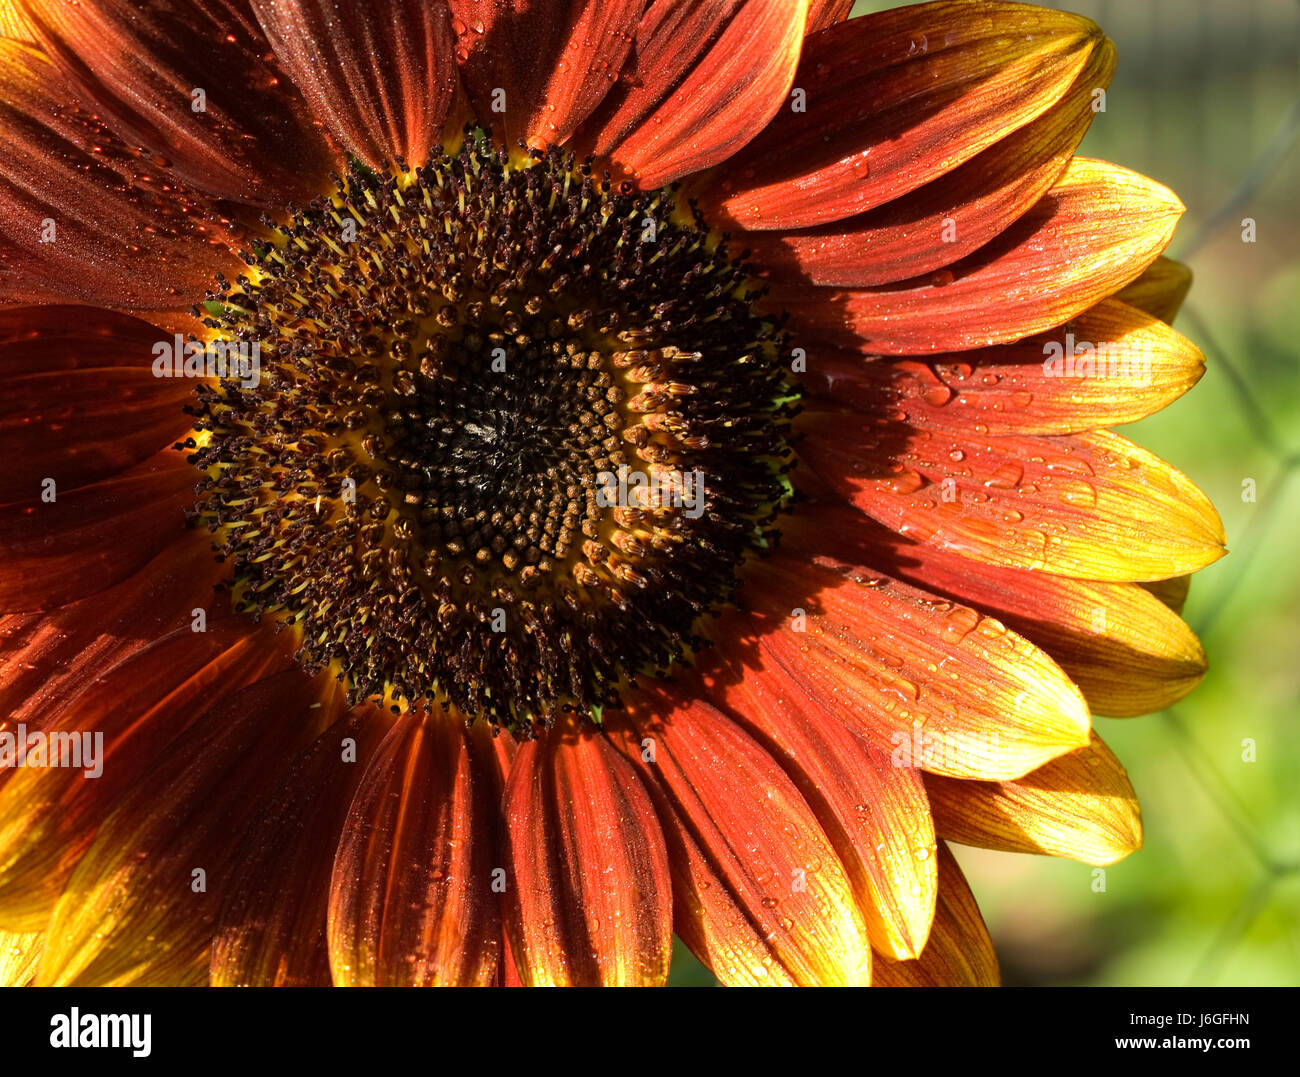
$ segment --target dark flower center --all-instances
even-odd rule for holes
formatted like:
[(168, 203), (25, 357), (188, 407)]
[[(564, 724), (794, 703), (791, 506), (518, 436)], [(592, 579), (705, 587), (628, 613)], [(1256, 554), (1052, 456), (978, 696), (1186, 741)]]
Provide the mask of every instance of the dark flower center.
[(238, 608), (301, 626), (300, 660), (308, 669), (335, 668), (354, 699), (381, 697), (394, 708), (436, 702), (528, 735), (567, 706), (598, 715), (636, 675), (664, 672), (698, 645), (699, 619), (728, 600), (746, 554), (765, 545), (789, 495), (787, 430), (795, 408), (779, 326), (757, 314), (750, 276), (694, 211), (676, 208), (671, 190), (643, 193), (619, 188), (557, 151), (514, 160), (484, 139), (469, 137), (461, 150), (394, 179), (353, 166), (336, 190), (273, 228), (273, 242), (245, 257), (251, 271), (208, 295), (206, 325), (259, 361), (258, 377), (228, 377), (200, 389), (192, 460), (201, 472), (195, 518), (215, 533), (219, 555), (233, 562), (233, 597)]

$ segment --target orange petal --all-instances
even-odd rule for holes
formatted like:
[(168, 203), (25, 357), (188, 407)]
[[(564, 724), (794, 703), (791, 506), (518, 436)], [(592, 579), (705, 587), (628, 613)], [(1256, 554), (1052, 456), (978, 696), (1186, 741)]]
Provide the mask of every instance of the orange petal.
[(837, 220), (874, 208), (945, 174), (1043, 113), (1067, 91), (1104, 38), (1094, 23), (1080, 17), (1038, 8), (962, 1), (893, 9), (841, 23), (807, 40), (792, 84), (806, 93), (806, 112), (784, 111), (735, 160), (721, 179), (718, 212), (744, 228), (798, 228)]
[(897, 962), (877, 961), (873, 973), (873, 985), (893, 987), (940, 987), (953, 986), (992, 987), (1000, 984), (998, 965), (992, 942), (973, 896), (959, 867), (946, 846), (941, 843), (939, 847), (939, 897), (934, 922), (926, 949), (918, 960)]
[(809, 436), (800, 445), (800, 457), (858, 509), (915, 541), (931, 544), (981, 562), (1082, 578), (1120, 582), (1159, 579), (1201, 568), (1224, 555), (1222, 523), (1207, 497), (1176, 469), (1133, 443), (1104, 430), (1066, 437), (945, 438), (856, 414), (809, 412), (802, 418)]
[(639, 697), (624, 714), (605, 713), (605, 723), (613, 740), (646, 781), (664, 829), (673, 874), (674, 918), (678, 935), (723, 983), (765, 985), (788, 983), (838, 985), (867, 983), (871, 966), (868, 930), (856, 905), (850, 881), (831, 844), (801, 794), (768, 753), (723, 714), (701, 700), (678, 700), (667, 689)]
[(636, 46), (624, 74), (593, 119), (586, 139), (595, 153), (612, 158), (646, 188), (657, 187), (725, 160), (754, 137), (786, 102), (804, 31), (805, 0), (740, 4), (684, 4), (676, 0), (658, 0), (649, 6), (637, 31)]
[(791, 314), (794, 343), (827, 344), (871, 353), (916, 354), (965, 350), (1013, 341), (1063, 324), (1137, 278), (1167, 245), (1184, 207), (1170, 190), (1137, 174), (1105, 163), (1075, 157), (1057, 185), (1017, 222), (977, 252), (932, 275), (870, 289), (843, 291), (796, 284), (772, 284), (769, 302)]
[[(184, 510), (192, 503), (196, 473), (178, 452), (167, 450), (124, 473), (89, 486), (61, 491), (57, 474), (42, 477), (42, 485), (27, 492), (25, 500), (0, 506), (0, 543), (7, 555), (0, 577), (0, 611), (51, 609), (104, 589), (137, 571), (166, 545), (185, 536)], [(42, 500), (42, 489), (53, 490), (54, 501)], [(54, 479), (54, 487), (44, 486), (44, 478)]]
[(0, 454), (11, 463), (0, 475), (0, 503), (27, 499), (40, 490), (42, 477), (53, 476), (65, 492), (119, 473), (171, 445), (194, 425), (182, 408), (193, 401), (194, 386), (183, 379), (155, 378), (150, 368), (153, 343), (168, 338), (147, 322), (93, 308), (49, 307), (0, 310), (0, 370), (4, 373), (6, 392), (0, 403)]
[(141, 572), (101, 592), (47, 614), (17, 615), (29, 623), (24, 635), (6, 638), (0, 653), (0, 714), (30, 723), (37, 715), (46, 717), (98, 674), (144, 649), (180, 627), (191, 628), (194, 607), (213, 607), (213, 588), (226, 571), (212, 559), (209, 535), (195, 531), (164, 548)]
[(298, 668), (271, 677), (223, 699), (173, 742), (154, 764), (149, 781), (137, 783), (103, 824), (70, 878), (52, 914), (37, 982), (51, 986), (160, 986), (205, 983), (208, 975), (208, 948), (228, 879), (246, 850), (245, 831), (261, 819), (261, 808), (294, 757), (337, 714), (328, 701), (338, 696), (328, 675), (309, 680)]
[(155, 9), (144, 19), (135, 0), (97, 0), (93, 3), (68, 4), (53, 0), (21, 0), (37, 41), (81, 99), (128, 143), (143, 146), (165, 158), (172, 172), (212, 195), (282, 208), (290, 201), (305, 202), (323, 191), (336, 158), (314, 125), (305, 101), (270, 58), (268, 43), (249, 11), (218, 0), (197, 0), (173, 9)]
[(809, 355), (804, 383), (817, 395), (858, 410), (890, 416), (918, 428), (967, 436), (1074, 433), (1135, 421), (1160, 410), (1191, 388), (1204, 373), (1204, 358), (1198, 347), (1155, 317), (1115, 299), (1106, 299), (1062, 327), (1009, 344), (922, 360), (867, 361), (860, 355), (844, 352)]
[(335, 852), (351, 802), (367, 763), (389, 726), (388, 715), (371, 704), (363, 704), (320, 736), (314, 744), (299, 756), (249, 833), (247, 854), (231, 876), (212, 944), (210, 979), (212, 986), (331, 986), (331, 976), (326, 936), (327, 909)]
[(644, 0), (450, 0), (454, 28), (458, 36), (457, 60), (479, 123), (490, 128), (512, 148), (520, 139), (533, 146), (559, 145), (568, 139), (611, 89), (633, 44)]
[(234, 275), (245, 267), (233, 252), (229, 222), (215, 212), (209, 200), (176, 183), (159, 161), (132, 149), (74, 103), (59, 71), (33, 48), (0, 39), (0, 85), (5, 86), (0, 108), (0, 273), (0, 298), (9, 303), (64, 297), (95, 303), (149, 308), (187, 306), (200, 299), (218, 270)]
[(14, 736), (24, 725), (29, 742), (38, 732), (75, 762), (77, 747), (82, 749), (82, 767), (24, 767), (10, 770), (0, 789), (0, 925), (33, 930), (43, 926), (68, 877), (106, 816), (157, 768), (168, 745), (194, 721), (203, 706), (217, 694), (233, 692), (290, 663), (289, 649), (274, 645), (270, 631), (257, 632), (244, 618), (210, 622), (207, 633), (193, 634), (188, 623), (119, 662), (80, 668), (78, 677), (48, 704), (24, 710), (4, 722)]
[(1189, 267), (1171, 259), (1161, 256), (1138, 277), (1118, 293), (1116, 297), (1170, 324), (1176, 316), (1191, 286), (1192, 274)]
[[(917, 957), (923, 948), (933, 914), (936, 888), (934, 832), (919, 771), (894, 765), (888, 752), (878, 750), (821, 709), (786, 678), (765, 669), (746, 670), (736, 662), (724, 663), (715, 649), (699, 657), (710, 678), (710, 696), (781, 763), (811, 807), (845, 867), (867, 924), (873, 949), (896, 958)], [(731, 635), (739, 630), (724, 619), (718, 626), (718, 635)]]
[(44, 934), (37, 932), (17, 933), (0, 930), (0, 987), (16, 987), (29, 986), (33, 981), (44, 946)]
[(1071, 89), (1043, 115), (999, 141), (964, 164), (909, 193), (853, 218), (795, 231), (750, 231), (742, 237), (762, 275), (785, 281), (800, 280), (824, 286), (861, 287), (898, 281), (943, 268), (979, 249), (1025, 214), (1061, 177), (1093, 117), (1093, 89), (1107, 84), (1114, 67), (1114, 48), (1107, 39), (1091, 55)]
[(17, 0), (0, 0), (0, 38), (10, 38), (21, 41), (31, 42), (31, 32), (21, 11), (17, 6)]
[(539, 740), (523, 743), (511, 769), (505, 804), (515, 884), (507, 905), (507, 927), (525, 984), (566, 986), (663, 985), (667, 980), (671, 951), (672, 921), (671, 885), (666, 847), (649, 796), (634, 771), (601, 734), (585, 729), (555, 729)]
[(1043, 767), (1015, 781), (998, 783), (962, 781), (929, 774), (925, 780), (939, 836), (964, 844), (1008, 851), (1038, 853), (1065, 857), (1093, 865), (1106, 865), (1116, 862), (1142, 846), (1142, 830), (1138, 803), (1124, 768), (1095, 732), (1090, 745), (1055, 759)]
[(455, 37), (446, 3), (421, 0), (372, 0), (363, 4), (338, 4), (328, 0), (253, 0), (253, 9), (279, 62), (284, 66), (322, 122), (341, 144), (372, 166), (380, 167), (400, 156), (412, 166), (423, 164), (441, 140), (442, 126), (456, 90)]
[(801, 520), (792, 521), (786, 536), (802, 550), (829, 556), (848, 564), (868, 563), (895, 577), (992, 615), (1051, 655), (1081, 691), (1093, 713), (1118, 717), (1149, 713), (1170, 705), (1190, 692), (1203, 677), (1207, 663), (1200, 642), (1184, 622), (1140, 585), (1091, 582), (973, 562), (959, 555), (914, 542), (871, 520), (856, 519), (848, 506), (810, 506)]
[(457, 715), (440, 713), (426, 715), (409, 713), (394, 724), (368, 765), (344, 825), (330, 884), (327, 937), (334, 983), (341, 986), (489, 985), (494, 982), (500, 957), (501, 924), (497, 882), (506, 876), (496, 849), (496, 804), (490, 744), (464, 727)]
[(1047, 655), (994, 620), (862, 567), (841, 571), (779, 554), (765, 561), (742, 593), (754, 610), (756, 641), (737, 633), (716, 643), (722, 653), (761, 668), (802, 703), (806, 698), (890, 755), (894, 763), (957, 777), (1015, 778), (1088, 741), (1089, 713), (1076, 688)]

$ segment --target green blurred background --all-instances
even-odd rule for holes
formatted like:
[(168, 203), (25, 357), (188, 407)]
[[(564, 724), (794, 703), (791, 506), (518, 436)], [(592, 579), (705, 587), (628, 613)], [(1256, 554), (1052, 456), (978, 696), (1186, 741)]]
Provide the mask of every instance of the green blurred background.
[[(954, 847), (993, 934), (1007, 985), (1300, 985), (1300, 549), (1300, 149), (1300, 0), (1068, 0), (1044, 4), (1095, 19), (1116, 43), (1120, 62), (1106, 101), (1079, 152), (1131, 167), (1174, 188), (1188, 208), (1168, 254), (1192, 265), (1196, 281), (1176, 325), (1205, 351), (1208, 373), (1191, 393), (1161, 413), (1121, 431), (1179, 467), (1211, 497), (1224, 519), (1231, 553), (1193, 582), (1185, 615), (1205, 643), (1212, 667), (1200, 689), (1170, 711), (1138, 719), (1096, 719), (1099, 731), (1126, 765), (1143, 807), (1146, 848), (1106, 870), (1106, 891), (1094, 893), (1092, 868), (1069, 861)], [(713, 978), (680, 946), (672, 982), (710, 984)], [(854, 15), (899, 6), (897, 1), (859, 0)], [(1255, 220), (1256, 242), (1243, 242), (1242, 218)], [(1243, 759), (1245, 740), (1254, 744), (1254, 762)]]

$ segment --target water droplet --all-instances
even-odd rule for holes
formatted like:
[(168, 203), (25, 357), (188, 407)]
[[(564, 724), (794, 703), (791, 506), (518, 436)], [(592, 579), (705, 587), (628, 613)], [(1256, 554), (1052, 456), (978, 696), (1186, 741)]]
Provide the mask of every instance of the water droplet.
[(984, 486), (997, 489), (1014, 489), (1023, 479), (1024, 469), (1019, 463), (1010, 462), (998, 468), (993, 475), (984, 481)]
[(955, 607), (945, 618), (944, 631), (945, 635), (955, 641), (961, 640), (973, 630), (980, 620), (979, 613), (967, 607)]
[(903, 469), (896, 475), (887, 481), (887, 486), (892, 492), (905, 495), (912, 493), (921, 488), (924, 483), (922, 476), (912, 469)]

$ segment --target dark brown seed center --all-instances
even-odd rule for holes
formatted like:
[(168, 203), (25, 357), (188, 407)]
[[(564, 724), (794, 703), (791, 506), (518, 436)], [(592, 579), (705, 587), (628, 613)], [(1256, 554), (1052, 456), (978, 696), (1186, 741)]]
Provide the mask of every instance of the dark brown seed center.
[(788, 426), (795, 409), (779, 326), (754, 311), (759, 296), (746, 270), (694, 212), (677, 209), (671, 190), (632, 193), (555, 152), (517, 159), (471, 135), (460, 151), (395, 178), (353, 167), (336, 191), (275, 226), (273, 243), (247, 256), (250, 272), (207, 296), (208, 324), (219, 338), (257, 352), (260, 378), (228, 378), (200, 390), (192, 460), (202, 473), (195, 514), (233, 565), (233, 598), (242, 609), (301, 626), (300, 660), (310, 669), (335, 668), (355, 699), (381, 697), (395, 708), (432, 701), (529, 735), (568, 706), (597, 716), (634, 676), (664, 671), (696, 647), (699, 619), (729, 599), (741, 560), (770, 541), (772, 524), (789, 498)]

